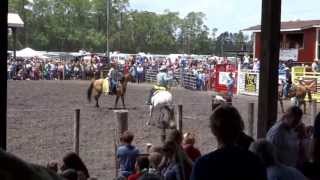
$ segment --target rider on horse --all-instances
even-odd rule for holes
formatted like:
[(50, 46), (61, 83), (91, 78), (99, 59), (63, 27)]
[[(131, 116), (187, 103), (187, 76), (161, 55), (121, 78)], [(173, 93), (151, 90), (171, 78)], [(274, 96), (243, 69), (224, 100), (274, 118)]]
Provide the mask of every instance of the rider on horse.
[(112, 62), (111, 65), (111, 67), (108, 74), (109, 80), (110, 89), (109, 94), (111, 95), (116, 93), (117, 86), (118, 82), (121, 78), (122, 76), (121, 72), (118, 71), (120, 70), (118, 70), (116, 62)]
[(168, 90), (168, 84), (171, 79), (172, 81), (172, 77), (170, 77), (167, 73), (167, 69), (165, 65), (164, 65), (160, 67), (159, 71), (160, 71), (157, 75), (157, 83), (150, 91), (147, 102), (146, 103), (147, 105), (151, 105), (151, 99), (155, 91), (156, 92), (158, 90)]

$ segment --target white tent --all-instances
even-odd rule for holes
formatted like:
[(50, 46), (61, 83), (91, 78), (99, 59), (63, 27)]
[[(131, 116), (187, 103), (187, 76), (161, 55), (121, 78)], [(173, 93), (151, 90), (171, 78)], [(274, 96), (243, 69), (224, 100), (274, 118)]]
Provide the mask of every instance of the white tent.
[(18, 14), (14, 13), (8, 13), (8, 20), (7, 18), (8, 22), (8, 27), (23, 27), (24, 25), (24, 23)]
[(46, 58), (48, 58), (41, 53), (42, 52), (36, 51), (28, 47), (26, 48), (25, 48), (16, 52), (16, 56), (19, 57), (28, 58), (33, 57)]

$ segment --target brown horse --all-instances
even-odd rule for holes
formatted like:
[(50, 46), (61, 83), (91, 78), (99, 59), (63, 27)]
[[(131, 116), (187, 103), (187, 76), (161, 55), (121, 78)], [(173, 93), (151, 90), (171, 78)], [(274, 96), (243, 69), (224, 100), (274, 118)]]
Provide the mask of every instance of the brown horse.
[[(114, 106), (114, 108), (117, 108), (117, 104), (119, 99), (119, 97), (121, 97), (123, 108), (125, 108), (124, 98), (126, 91), (128, 82), (135, 82), (135, 78), (130, 74), (126, 74), (120, 81), (120, 82), (116, 90), (116, 98)], [(93, 95), (96, 101), (96, 107), (99, 107), (99, 98), (101, 95), (103, 91), (103, 83), (104, 79), (98, 79), (92, 81), (87, 91), (87, 97), (89, 102), (91, 102), (92, 91), (93, 91)]]
[[(306, 105), (305, 98), (307, 94), (309, 103), (312, 101), (311, 90), (312, 86), (314, 86), (314, 83), (307, 84), (303, 84), (299, 83), (300, 84), (295, 85), (289, 90), (287, 99), (288, 98), (295, 98), (295, 105), (299, 106), (299, 108), (302, 104), (304, 107), (304, 113), (306, 113)], [(282, 112), (284, 113), (284, 111), (283, 100), (287, 98), (284, 97), (283, 88), (283, 87), (284, 86), (280, 85), (278, 91), (278, 100), (279, 100)]]

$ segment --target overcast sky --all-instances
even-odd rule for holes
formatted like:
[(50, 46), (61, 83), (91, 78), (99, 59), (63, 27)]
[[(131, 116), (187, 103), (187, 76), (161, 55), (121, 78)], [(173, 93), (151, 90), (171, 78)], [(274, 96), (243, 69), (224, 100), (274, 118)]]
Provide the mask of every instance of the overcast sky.
[[(151, 11), (161, 13), (166, 9), (169, 9), (170, 11), (179, 12), (181, 17), (184, 17), (188, 12), (195, 11), (200, 11), (206, 13), (206, 18), (205, 23), (211, 28), (218, 28), (218, 33), (226, 31), (233, 32), (237, 32), (242, 29), (255, 25), (260, 24), (261, 18), (261, 6), (262, 0), (130, 0), (130, 8), (134, 9)], [(299, 19), (301, 20), (320, 19), (320, 0), (282, 0), (282, 20), (288, 21), (289, 20), (295, 20)]]

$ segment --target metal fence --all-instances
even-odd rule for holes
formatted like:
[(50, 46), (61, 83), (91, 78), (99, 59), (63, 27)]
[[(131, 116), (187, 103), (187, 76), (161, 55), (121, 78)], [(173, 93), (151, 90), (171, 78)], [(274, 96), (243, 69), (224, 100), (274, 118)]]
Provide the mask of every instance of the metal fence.
[[(197, 88), (197, 78), (191, 71), (187, 71), (187, 70), (181, 72), (179, 69), (178, 71), (174, 71), (171, 75), (172, 75), (174, 79), (171, 83), (173, 83), (170, 85), (174, 86), (178, 84), (187, 89), (196, 90)], [(145, 72), (145, 80), (152, 83), (156, 82), (156, 77), (159, 71), (155, 69), (147, 69)]]

